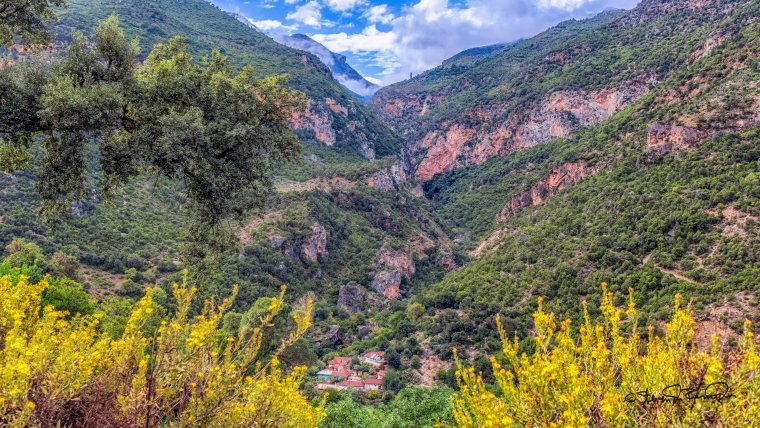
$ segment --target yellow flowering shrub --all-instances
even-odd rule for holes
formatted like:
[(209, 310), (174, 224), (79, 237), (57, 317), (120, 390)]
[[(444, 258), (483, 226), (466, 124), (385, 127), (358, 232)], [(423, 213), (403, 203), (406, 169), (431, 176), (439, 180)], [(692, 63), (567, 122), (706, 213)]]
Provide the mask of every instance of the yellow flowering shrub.
[[(676, 297), (675, 313), (663, 338), (655, 336), (651, 327), (645, 344), (636, 332), (636, 309), (632, 296), (626, 310), (613, 306), (613, 295), (604, 284), (601, 321), (592, 323), (584, 301), (585, 320), (577, 336), (572, 334), (570, 320), (557, 325), (554, 315), (545, 313), (539, 300), (539, 307), (535, 315), (534, 355), (518, 354), (519, 340), (508, 340), (500, 322), (499, 327), (509, 370), (492, 357), (493, 370), (500, 390), (498, 394), (491, 392), (474, 369), (464, 367), (459, 363), (457, 375), (461, 391), (452, 397), (455, 420), (460, 427), (691, 427), (708, 426), (731, 427), (760, 427), (760, 361), (748, 320), (745, 324), (745, 333), (738, 352), (727, 355), (718, 352), (718, 339), (715, 335), (711, 354), (698, 352), (692, 342), (695, 322), (688, 307), (682, 308), (680, 295)], [(625, 326), (632, 332), (624, 335)]]
[[(175, 284), (174, 293), (178, 307), (173, 317), (162, 322), (154, 334), (146, 334), (158, 308), (153, 299), (154, 291), (150, 288), (136, 306), (121, 337), (114, 339), (97, 330), (101, 316), (73, 316), (41, 305), (41, 295), (48, 285), (45, 280), (33, 285), (24, 277), (17, 281), (8, 276), (0, 278), (0, 426), (19, 427), (37, 426), (88, 427), (315, 427), (325, 415), (321, 408), (312, 406), (298, 389), (305, 369), (300, 366), (287, 375), (276, 358), (277, 354), (297, 341), (311, 324), (311, 302), (305, 315), (294, 316), (296, 326), (270, 361), (259, 361), (257, 355), (264, 332), (261, 326), (244, 339), (225, 338), (219, 331), (222, 314), (231, 306), (232, 298), (216, 303), (207, 301), (201, 316), (189, 317), (189, 311), (195, 289)], [(260, 325), (266, 327), (284, 306), (284, 287), (279, 296), (274, 298)]]

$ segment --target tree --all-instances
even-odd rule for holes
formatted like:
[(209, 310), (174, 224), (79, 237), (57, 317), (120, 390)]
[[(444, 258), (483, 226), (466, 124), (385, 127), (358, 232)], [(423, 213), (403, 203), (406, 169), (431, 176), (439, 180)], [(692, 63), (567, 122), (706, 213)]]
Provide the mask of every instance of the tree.
[(401, 359), (399, 353), (393, 348), (391, 348), (386, 351), (385, 358), (389, 366), (398, 369), (401, 365)]
[[(49, 61), (31, 60), (0, 69), (0, 165), (7, 171), (28, 167), (33, 158), (29, 148), (40, 139), (45, 150), (38, 174), (38, 187), (42, 201), (41, 212), (53, 227), (70, 212), (72, 203), (81, 200), (88, 192), (86, 147), (93, 145), (98, 149), (103, 177), (102, 191), (107, 196), (126, 181), (146, 171), (181, 182), (194, 220), (190, 230), (196, 242), (226, 248), (232, 233), (221, 225), (224, 220), (240, 218), (252, 208), (262, 206), (272, 186), (267, 174), (280, 163), (296, 160), (302, 150), (287, 120), (304, 106), (304, 94), (283, 87), (286, 75), (259, 79), (250, 66), (235, 74), (227, 58), (216, 52), (199, 62), (193, 59), (183, 38), (174, 38), (167, 44), (157, 44), (142, 66), (137, 63), (137, 42), (127, 40), (114, 15), (97, 26), (92, 42), (75, 31), (72, 43), (57, 57)], [(202, 257), (206, 247), (193, 247), (193, 254)]]
[(51, 36), (47, 29), (49, 24), (57, 17), (52, 7), (65, 7), (65, 0), (0, 0), (0, 47), (6, 48), (16, 42), (24, 44), (45, 44), (49, 43)]
[(386, 390), (390, 391), (397, 392), (401, 391), (405, 386), (405, 381), (402, 376), (398, 371), (394, 370), (389, 370), (383, 380), (383, 386)]
[(415, 355), (411, 358), (410, 363), (410, 367), (414, 369), (419, 369), (421, 366), (421, 360), (419, 356), (417, 355)]
[(37, 265), (43, 268), (46, 266), (46, 260), (42, 252), (42, 249), (36, 244), (21, 238), (16, 238), (6, 246), (6, 250), (9, 254), (6, 260), (11, 266), (18, 267), (30, 266)]

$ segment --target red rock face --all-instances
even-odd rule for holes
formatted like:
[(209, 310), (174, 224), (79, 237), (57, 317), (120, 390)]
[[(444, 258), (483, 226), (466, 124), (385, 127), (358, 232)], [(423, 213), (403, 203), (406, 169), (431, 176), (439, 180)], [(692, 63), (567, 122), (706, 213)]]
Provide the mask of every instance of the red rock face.
[(397, 270), (406, 278), (409, 279), (415, 274), (416, 268), (411, 251), (402, 249), (398, 250), (392, 250), (389, 248), (384, 247), (380, 251), (378, 258), (378, 263), (386, 267)]
[(331, 98), (326, 98), (326, 102), (329, 107), (332, 111), (336, 113), (340, 113), (345, 116), (349, 115), (348, 114), (348, 111), (346, 107), (342, 105), (341, 106), (338, 102)]
[(578, 129), (594, 125), (602, 121), (647, 93), (654, 78), (650, 75), (645, 75), (618, 88), (591, 92), (563, 91), (552, 93), (532, 110), (525, 112), (502, 105), (494, 105), (479, 107), (468, 112), (467, 124), (457, 123), (444, 125), (444, 129), (430, 132), (415, 144), (409, 150), (422, 156), (414, 177), (421, 181), (428, 181), (438, 174), (452, 169), (481, 163), (496, 155), (520, 150), (566, 136)]
[(309, 100), (306, 111), (302, 113), (298, 112), (294, 114), (291, 120), (291, 125), (296, 129), (308, 129), (313, 131), (317, 140), (328, 146), (332, 146), (336, 141), (336, 137), (335, 132), (332, 127), (333, 123), (330, 115), (326, 112), (321, 110), (316, 104)]
[(314, 223), (311, 228), (312, 232), (308, 240), (301, 245), (302, 252), (305, 258), (313, 262), (317, 261), (319, 256), (326, 256), (329, 254), (326, 246), (327, 242), (327, 232), (325, 228), (318, 223)]
[(600, 167), (587, 165), (585, 161), (579, 161), (563, 164), (553, 170), (534, 185), (526, 189), (506, 203), (503, 209), (496, 217), (497, 223), (503, 222), (522, 209), (539, 204), (549, 197), (561, 191), (570, 187), (581, 180), (594, 174), (600, 170)]
[(401, 273), (396, 270), (391, 271), (382, 271), (377, 274), (373, 280), (371, 285), (373, 289), (389, 299), (398, 299), (401, 295), (400, 287), (401, 281)]
[(396, 118), (404, 117), (407, 118), (425, 115), (430, 109), (444, 100), (445, 96), (430, 94), (414, 94), (412, 95), (407, 95), (396, 98), (385, 98), (381, 96), (373, 99), (372, 104), (380, 107), (380, 113), (383, 117), (392, 121)]
[(649, 125), (648, 130), (647, 143), (646, 147), (648, 151), (659, 154), (676, 151), (686, 150), (694, 148), (697, 144), (708, 136), (706, 131), (686, 126), (681, 126), (669, 124), (664, 124), (659, 122), (655, 122)]

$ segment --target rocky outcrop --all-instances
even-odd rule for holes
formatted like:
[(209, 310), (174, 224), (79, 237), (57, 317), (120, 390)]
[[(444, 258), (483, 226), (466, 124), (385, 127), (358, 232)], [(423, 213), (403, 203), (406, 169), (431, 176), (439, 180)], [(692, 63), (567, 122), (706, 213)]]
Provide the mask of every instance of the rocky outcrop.
[(378, 110), (381, 116), (392, 122), (396, 119), (401, 118), (407, 119), (424, 115), (433, 107), (445, 100), (445, 96), (432, 94), (415, 94), (398, 96), (379, 94), (373, 99), (372, 103)]
[(291, 119), (291, 124), (294, 129), (306, 129), (312, 131), (316, 139), (328, 146), (334, 145), (336, 141), (336, 135), (333, 126), (332, 118), (328, 112), (322, 110), (319, 105), (309, 100), (305, 112), (296, 112)]
[(334, 346), (342, 342), (343, 337), (343, 333), (341, 327), (337, 325), (330, 325), (328, 330), (325, 333), (323, 337), (321, 342), (331, 344), (329, 345)]
[(416, 269), (413, 256), (410, 250), (406, 249), (393, 250), (384, 246), (380, 251), (378, 257), (378, 264), (386, 268), (399, 271), (404, 278), (409, 279), (415, 274)]
[(300, 259), (296, 253), (292, 245), (288, 244), (286, 239), (280, 235), (276, 234), (271, 234), (268, 238), (271, 243), (280, 251), (280, 253), (286, 256), (293, 261), (300, 262)]
[(343, 309), (351, 315), (364, 309), (365, 298), (366, 290), (362, 287), (354, 282), (350, 282), (340, 287), (337, 303), (338, 307)]
[(371, 287), (379, 293), (389, 299), (398, 299), (401, 295), (400, 287), (402, 279), (402, 275), (400, 271), (396, 270), (385, 270), (377, 273), (372, 282)]
[(689, 58), (689, 62), (693, 62), (710, 54), (714, 49), (722, 44), (729, 38), (729, 34), (725, 33), (716, 33), (707, 38), (702, 46), (694, 52), (692, 54)]
[(342, 105), (341, 105), (335, 100), (331, 98), (326, 98), (326, 102), (328, 106), (333, 112), (342, 114), (342, 115), (346, 116), (348, 115), (348, 111), (346, 107)]
[(319, 256), (326, 256), (329, 254), (327, 248), (327, 232), (325, 228), (318, 223), (314, 223), (311, 228), (311, 234), (305, 243), (303, 243), (301, 247), (302, 253), (306, 259), (315, 262), (317, 261)]
[(522, 209), (528, 207), (539, 204), (547, 198), (573, 185), (583, 179), (594, 174), (601, 169), (597, 166), (589, 166), (586, 162), (582, 161), (571, 162), (563, 164), (553, 170), (535, 184), (526, 189), (506, 203), (502, 210), (496, 217), (497, 223), (503, 222)]
[(708, 136), (708, 132), (704, 130), (700, 130), (692, 127), (669, 124), (664, 124), (660, 122), (652, 122), (648, 128), (646, 150), (655, 154), (661, 154), (690, 149), (694, 148), (697, 144)]
[(613, 89), (605, 89), (591, 92), (575, 91), (561, 91), (553, 93), (527, 111), (504, 105), (491, 105), (479, 107), (468, 111), (466, 120), (446, 125), (443, 129), (430, 132), (412, 146), (412, 151), (423, 155), (416, 169), (415, 176), (419, 181), (428, 181), (438, 174), (456, 168), (481, 163), (496, 155), (520, 150), (550, 141), (556, 138), (567, 136), (577, 129), (597, 124), (646, 94), (654, 80), (653, 75), (644, 75), (632, 81)]
[(389, 191), (399, 188), (410, 179), (412, 170), (411, 161), (406, 150), (404, 148), (397, 156), (396, 161), (388, 167), (374, 173), (367, 178), (367, 184), (376, 189), (382, 191)]
[(442, 247), (439, 251), (438, 258), (436, 262), (437, 265), (443, 268), (447, 271), (451, 271), (456, 270), (457, 266), (453, 250), (449, 247)]

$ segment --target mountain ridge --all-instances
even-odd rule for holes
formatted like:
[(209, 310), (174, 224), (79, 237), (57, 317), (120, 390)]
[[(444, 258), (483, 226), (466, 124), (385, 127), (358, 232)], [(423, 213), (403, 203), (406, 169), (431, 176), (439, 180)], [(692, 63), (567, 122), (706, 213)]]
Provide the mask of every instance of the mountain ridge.
[(345, 56), (332, 52), (323, 45), (315, 41), (305, 34), (295, 33), (290, 35), (275, 33), (267, 33), (256, 26), (251, 19), (237, 13), (227, 12), (233, 17), (259, 32), (266, 34), (279, 43), (292, 48), (309, 52), (317, 56), (331, 71), (334, 78), (358, 97), (365, 101), (369, 101), (380, 86), (370, 82), (348, 64)]

